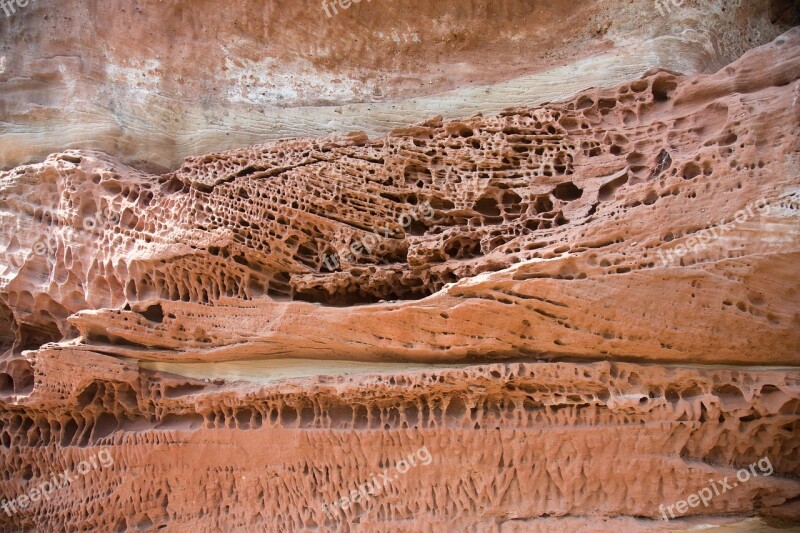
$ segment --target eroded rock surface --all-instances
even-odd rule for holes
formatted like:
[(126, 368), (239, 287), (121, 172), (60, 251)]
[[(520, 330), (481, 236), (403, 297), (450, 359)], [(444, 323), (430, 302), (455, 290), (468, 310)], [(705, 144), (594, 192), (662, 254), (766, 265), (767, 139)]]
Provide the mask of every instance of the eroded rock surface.
[[(795, 29), (712, 74), (687, 77), (659, 69), (617, 87), (587, 90), (566, 101), (447, 122), (437, 117), (376, 139), (361, 133), (285, 141), (190, 158), (176, 171), (154, 176), (97, 152), (69, 151), (0, 174), (0, 320), (4, 355), (0, 362), (1, 444), (7, 454), (0, 489), (9, 499), (103, 446), (115, 456), (114, 468), (89, 474), (79, 491), (73, 485), (6, 521), (10, 526), (238, 528), (255, 530), (436, 531), (454, 527), (514, 531), (584, 526), (586, 516), (608, 520), (609, 529), (659, 527), (659, 506), (684, 498), (715, 479), (768, 456), (775, 474), (755, 478), (687, 515), (797, 516), (800, 314), (797, 274), (800, 204), (800, 29)], [(317, 360), (322, 377), (247, 384), (213, 377), (214, 362), (289, 358)], [(403, 474), (389, 492), (330, 517), (321, 507), (423, 445), (434, 459)], [(405, 363), (413, 368), (346, 377), (325, 367), (328, 360)], [(186, 362), (208, 365), (208, 379), (177, 376)]]
[(72, 146), (99, 150), (146, 169), (158, 165), (173, 169), (187, 156), (289, 137), (316, 136), (359, 129), (373, 136), (437, 114), (455, 118), (481, 111), (494, 114), (504, 107), (563, 99), (589, 86), (611, 86), (639, 76), (652, 66), (689, 74), (714, 72), (752, 48), (770, 41), (800, 21), (794, 0), (644, 0), (450, 0), (446, 2), (365, 0), (328, 17), (319, 1), (274, 0), (258, 5), (246, 0), (154, 0), (86, 2), (82, 0), (32, 0), (10, 16), (0, 16), (0, 169), (42, 160), (49, 154)]
[[(349, 531), (492, 530), (499, 521), (503, 531), (555, 531), (581, 523), (571, 517), (594, 516), (592, 531), (603, 531), (601, 517), (628, 516), (660, 518), (658, 509), (734, 472), (730, 465), (749, 465), (767, 455), (775, 472), (753, 479), (690, 514), (766, 513), (790, 517), (797, 509), (783, 504), (799, 497), (797, 442), (800, 374), (783, 370), (718, 370), (611, 363), (500, 364), (389, 375), (308, 378), (275, 385), (217, 384), (142, 371), (135, 365), (81, 349), (61, 348), (40, 350), (36, 371), (47, 377), (40, 390), (4, 416), (0, 440), (8, 450), (4, 477), (31, 476), (22, 486), (71, 468), (95, 449), (110, 448), (114, 467), (91, 473), (80, 489), (68, 487), (13, 522), (20, 527), (48, 524), (67, 529), (82, 527), (105, 530), (154, 524), (177, 528), (309, 531), (316, 528)], [(375, 477), (424, 445), (431, 460), (410, 469), (372, 499), (340, 513), (328, 513), (322, 508)], [(621, 519), (626, 531), (651, 530), (661, 523)]]

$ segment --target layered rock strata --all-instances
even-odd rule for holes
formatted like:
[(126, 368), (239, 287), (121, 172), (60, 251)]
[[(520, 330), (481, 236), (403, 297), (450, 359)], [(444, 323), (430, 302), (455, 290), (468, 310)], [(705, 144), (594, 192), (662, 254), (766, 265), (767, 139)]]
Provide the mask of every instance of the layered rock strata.
[[(114, 465), (89, 472), (78, 484), (66, 486), (5, 523), (17, 528), (52, 527), (57, 530), (213, 529), (260, 531), (554, 531), (587, 522), (593, 531), (603, 531), (603, 520), (618, 516), (607, 525), (631, 531), (667, 528), (658, 510), (723, 479), (734, 482), (737, 468), (768, 458), (773, 469), (711, 499), (708, 507), (692, 508), (688, 516), (760, 512), (783, 518), (796, 515), (799, 492), (797, 443), (800, 373), (783, 369), (715, 369), (611, 363), (513, 363), (354, 377), (335, 376), (299, 379), (267, 386), (242, 383), (217, 383), (143, 371), (133, 362), (110, 358), (85, 349), (52, 348), (40, 350), (36, 373), (47, 377), (35, 396), (22, 400), (3, 415), (0, 439), (8, 454), (2, 473), (4, 490), (35, 487), (55, 473), (75, 471), (75, 465), (103, 448), (110, 451)], [(367, 493), (372, 497), (337, 511), (331, 506), (362, 484), (377, 479), (380, 485)], [(423, 460), (400, 474), (397, 463), (424, 447)]]
[(441, 3), (424, 0), (343, 2), (351, 8), (326, 12), (321, 1), (272, 0), (262, 5), (243, 0), (136, 0), (109, 0), (91, 3), (80, 0), (19, 0), (25, 5), (0, 16), (0, 170), (43, 160), (49, 153), (76, 147), (101, 150), (143, 169), (177, 168), (184, 157), (288, 137), (316, 136), (359, 129), (373, 136), (439, 114), (452, 118), (477, 112), (496, 113), (506, 106), (563, 99), (589, 86), (613, 86), (657, 67), (690, 74), (715, 72), (748, 50), (771, 41), (800, 20), (794, 0), (503, 0), (450, 0)]
[[(6, 458), (0, 472), (1, 497), (13, 500), (102, 449), (115, 460), (0, 522), (8, 528), (225, 528), (278, 531), (546, 530), (565, 527), (662, 528), (660, 505), (669, 505), (766, 458), (773, 469), (681, 515), (797, 517), (800, 312), (798, 289), (800, 170), (800, 30), (795, 29), (711, 75), (685, 76), (658, 69), (618, 87), (586, 90), (568, 101), (451, 121), (436, 117), (376, 139), (361, 132), (323, 138), (290, 140), (190, 158), (174, 172), (152, 175), (97, 152), (68, 150), (0, 174), (0, 345), (0, 443)], [(245, 375), (236, 380), (214, 375), (220, 362), (267, 362), (316, 360), (319, 376), (260, 382)], [(339, 511), (323, 507), (422, 448), (432, 459), (399, 475), (384, 492)], [(331, 361), (392, 364), (382, 371), (346, 376)]]

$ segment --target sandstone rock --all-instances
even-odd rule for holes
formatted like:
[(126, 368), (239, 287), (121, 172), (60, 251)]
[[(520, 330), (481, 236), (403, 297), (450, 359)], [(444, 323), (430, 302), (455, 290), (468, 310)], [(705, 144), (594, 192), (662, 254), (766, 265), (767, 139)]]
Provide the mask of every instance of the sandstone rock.
[(503, 0), (449, 0), (363, 1), (329, 18), (318, 1), (272, 0), (264, 6), (243, 0), (140, 0), (135, 4), (120, 0), (88, 4), (80, 0), (32, 0), (10, 17), (0, 16), (4, 46), (0, 49), (1, 169), (42, 160), (49, 154), (71, 146), (100, 150), (143, 168), (178, 167), (184, 157), (276, 139), (363, 130), (374, 136), (440, 113), (449, 118), (501, 111), (503, 107), (560, 100), (590, 86), (611, 86), (638, 77), (649, 68), (657, 67), (688, 74), (715, 72), (753, 47), (767, 43), (800, 21), (793, 0), (578, 0)]
[[(683, 75), (657, 68), (615, 87), (588, 89), (564, 101), (453, 120), (434, 117), (375, 138), (363, 132), (287, 140), (189, 158), (175, 171), (151, 173), (99, 152), (70, 149), (0, 174), (0, 447), (0, 495), (11, 500), (105, 449), (114, 459), (17, 513), (0, 518), (7, 529), (139, 529), (283, 531), (606, 531), (669, 530), (660, 510), (767, 458), (772, 472), (753, 470), (746, 482), (680, 514), (682, 526), (723, 521), (718, 515), (796, 518), (800, 461), (797, 433), (800, 410), (800, 297), (798, 287), (800, 172), (800, 29), (796, 28), (711, 74)], [(398, 474), (381, 492), (331, 508), (357, 486), (395, 468)], [(401, 473), (397, 460), (420, 460)]]

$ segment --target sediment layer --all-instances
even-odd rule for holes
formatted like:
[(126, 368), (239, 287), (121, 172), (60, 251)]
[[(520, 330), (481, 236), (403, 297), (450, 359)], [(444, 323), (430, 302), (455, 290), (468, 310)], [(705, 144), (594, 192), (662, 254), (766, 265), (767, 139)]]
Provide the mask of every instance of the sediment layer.
[[(666, 528), (659, 505), (670, 505), (766, 458), (772, 468), (682, 515), (712, 522), (720, 516), (790, 518), (798, 516), (800, 297), (797, 284), (800, 201), (800, 29), (795, 29), (712, 74), (685, 76), (659, 69), (613, 88), (590, 89), (561, 102), (448, 121), (439, 116), (374, 139), (362, 132), (277, 142), (189, 158), (176, 171), (150, 174), (99, 152), (68, 150), (0, 174), (0, 449), (0, 497), (13, 500), (106, 449), (114, 465), (98, 468), (0, 522), (8, 530), (40, 528), (315, 531), (549, 530), (593, 524), (592, 530)], [(322, 507), (423, 448), (431, 461), (400, 472), (385, 492), (332, 513)], [(259, 375), (217, 373), (226, 369), (262, 364)], [(311, 377), (297, 359), (319, 366)]]

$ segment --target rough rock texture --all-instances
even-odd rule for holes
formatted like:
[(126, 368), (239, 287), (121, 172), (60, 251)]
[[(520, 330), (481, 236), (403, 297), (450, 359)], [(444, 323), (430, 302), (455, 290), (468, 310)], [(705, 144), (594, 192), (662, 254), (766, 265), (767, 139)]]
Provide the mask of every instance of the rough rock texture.
[[(658, 517), (658, 505), (672, 503), (733, 472), (729, 465), (747, 465), (767, 455), (776, 473), (752, 480), (701, 509), (710, 514), (761, 512), (791, 514), (798, 510), (779, 506), (800, 496), (797, 431), (800, 402), (800, 374), (783, 370), (720, 370), (618, 364), (525, 363), (475, 366), (458, 370), (419, 371), (388, 376), (310, 378), (271, 386), (208, 383), (138, 370), (136, 365), (75, 348), (52, 348), (39, 351), (35, 371), (44, 378), (35, 395), (20, 401), (4, 418), (0, 439), (9, 451), (3, 477), (26, 476), (30, 485), (71, 467), (98, 447), (111, 448), (115, 467), (89, 476), (84, 487), (65, 489), (14, 522), (19, 528), (45, 524), (69, 530), (85, 527), (104, 531), (164, 524), (175, 530), (313, 531), (319, 528), (347, 531), (541, 531), (573, 530), (576, 516), (594, 516), (593, 531), (602, 530), (602, 516)], [(383, 494), (331, 520), (321, 508), (424, 445), (432, 462), (410, 469)], [(629, 532), (661, 525), (641, 519), (621, 521)]]
[[(12, 499), (100, 447), (112, 450), (114, 468), (93, 473), (14, 517), (0, 516), (7, 528), (233, 529), (279, 531), (512, 531), (661, 529), (659, 505), (673, 503), (743, 466), (769, 456), (775, 474), (753, 479), (686, 515), (799, 516), (800, 298), (796, 277), (800, 250), (800, 29), (795, 29), (711, 75), (684, 76), (660, 70), (612, 88), (588, 90), (564, 102), (447, 122), (438, 117), (373, 140), (363, 133), (278, 142), (191, 158), (175, 171), (154, 176), (94, 151), (66, 151), (0, 174), (0, 332), (5, 353), (0, 363), (1, 495)], [(331, 517), (321, 507), (424, 445), (433, 459), (408, 471), (385, 493)], [(214, 376), (219, 361), (317, 360), (320, 376), (247, 384)], [(410, 368), (350, 376), (327, 366), (331, 360), (404, 363)], [(208, 378), (179, 376), (184, 363)]]
[(446, 117), (466, 116), (477, 111), (496, 113), (505, 106), (562, 99), (589, 86), (609, 86), (637, 77), (652, 66), (690, 74), (716, 71), (753, 47), (768, 42), (800, 21), (794, 0), (685, 0), (659, 8), (655, 0), (402, 0), (365, 0), (329, 18), (319, 1), (272, 0), (268, 2), (196, 0), (33, 0), (10, 17), (0, 16), (0, 169), (41, 160), (52, 152), (75, 147), (97, 149), (139, 165), (148, 162), (174, 169), (185, 156), (293, 136), (313, 136), (359, 129), (373, 135), (441, 113)]

